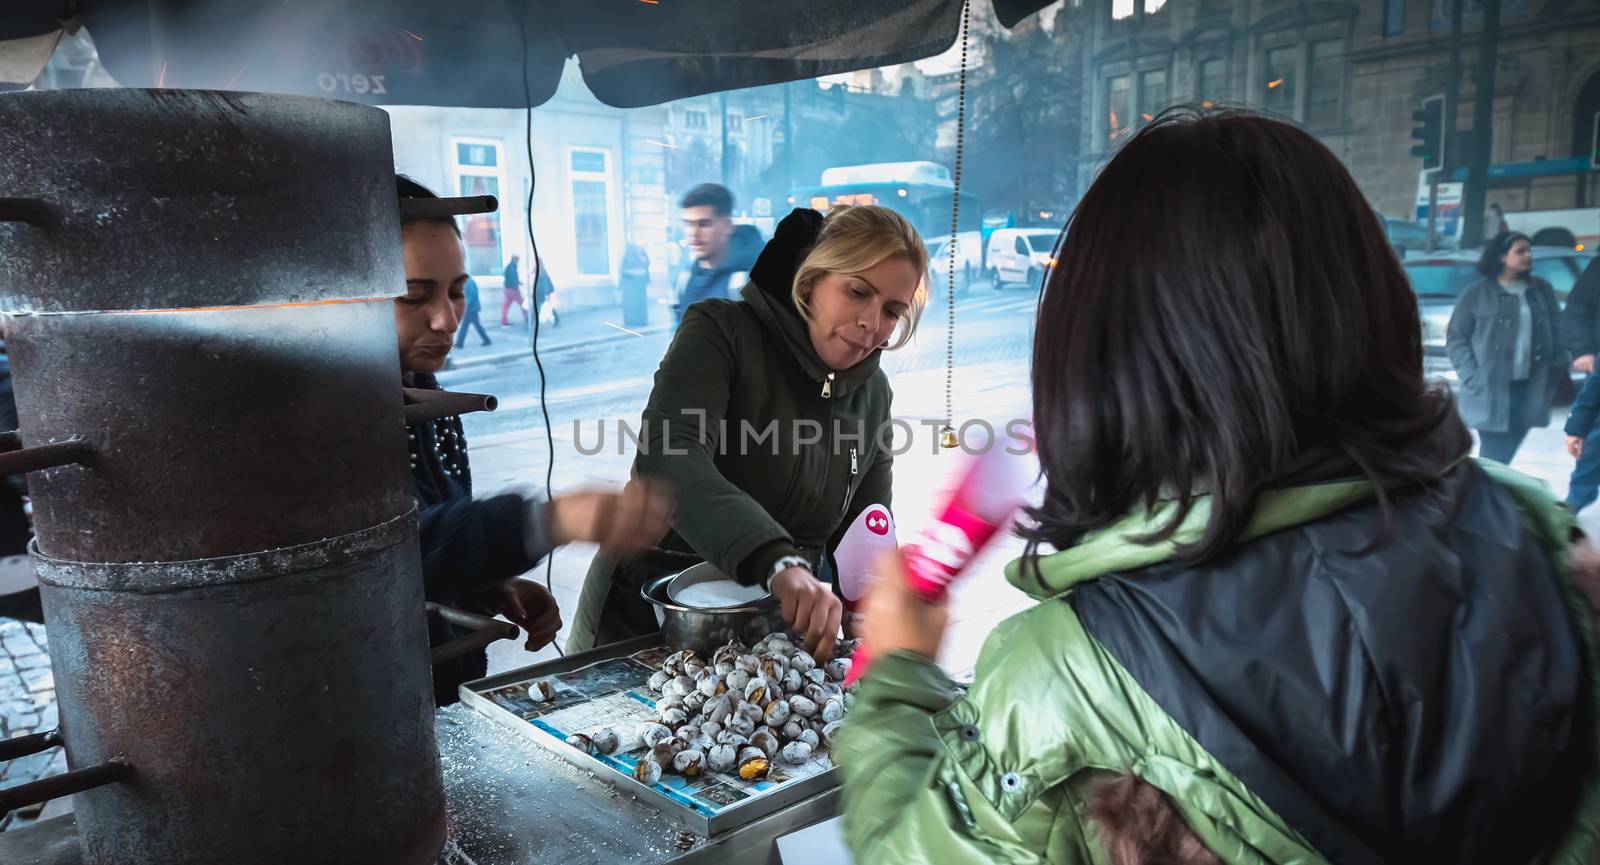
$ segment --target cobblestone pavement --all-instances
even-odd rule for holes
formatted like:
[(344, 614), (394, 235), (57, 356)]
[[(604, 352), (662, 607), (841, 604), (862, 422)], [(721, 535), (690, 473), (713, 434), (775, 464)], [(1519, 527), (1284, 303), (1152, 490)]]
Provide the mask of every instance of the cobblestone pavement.
[[(45, 628), (41, 625), (0, 618), (0, 739), (47, 731), (57, 726), (57, 711), (53, 678), (47, 648)], [(67, 770), (63, 749), (55, 748), (46, 752), (0, 764), (0, 788), (10, 787)], [(0, 818), (0, 829), (17, 827), (31, 822), (34, 815), (23, 813)]]

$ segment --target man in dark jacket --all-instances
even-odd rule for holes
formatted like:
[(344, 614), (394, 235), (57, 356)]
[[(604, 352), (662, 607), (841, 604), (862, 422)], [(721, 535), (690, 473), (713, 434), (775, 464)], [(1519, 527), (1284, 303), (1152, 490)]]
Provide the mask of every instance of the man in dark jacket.
[(731, 216), (734, 201), (731, 192), (718, 184), (706, 183), (693, 188), (680, 201), (684, 229), (693, 263), (684, 276), (674, 308), (675, 318), (681, 322), (684, 311), (693, 304), (709, 298), (736, 299), (763, 245), (758, 231), (748, 226), (734, 227)]
[[(667, 531), (670, 505), (649, 483), (632, 484), (625, 493), (581, 492), (558, 496), (546, 503), (534, 495), (508, 494), (474, 499), (466, 443), (459, 417), (448, 417), (409, 425), (410, 468), (416, 493), (425, 596), (429, 601), (504, 617), (528, 631), (526, 647), (530, 652), (552, 641), (562, 625), (555, 598), (538, 582), (518, 579), (559, 545), (584, 539), (621, 552), (637, 549)], [(400, 364), (406, 386), (436, 390), (435, 375), (447, 357), (466, 302), (463, 289), (468, 280), (459, 229), (449, 218), (406, 220), (402, 227), (402, 245), (408, 293), (395, 301), (395, 315)], [(434, 668), (436, 700), (442, 706), (456, 701), (459, 684), (486, 674), (486, 655), (480, 651)], [(431, 198), (434, 194), (406, 178), (397, 180), (400, 197)], [(430, 641), (435, 646), (459, 635), (446, 623), (431, 624)]]
[(480, 321), (481, 303), (479, 288), (475, 280), (469, 277), (464, 287), (464, 295), (465, 305), (463, 319), (455, 345), (459, 348), (464, 346), (469, 332), (469, 328), (476, 328), (481, 339), (481, 346), (490, 346), (491, 341)]
[(1593, 373), (1597, 353), (1600, 353), (1600, 255), (1590, 260), (1568, 296), (1562, 318), (1562, 333), (1567, 348), (1573, 359), (1573, 368), (1580, 372)]
[(1587, 373), (1589, 377), (1571, 407), (1565, 428), (1568, 452), (1577, 462), (1570, 479), (1567, 505), (1575, 514), (1593, 502), (1600, 487), (1600, 435), (1592, 445), (1587, 439), (1599, 431), (1595, 422), (1600, 410), (1600, 390), (1595, 386), (1600, 377), (1593, 375), (1596, 355), (1600, 350), (1600, 264), (1600, 256), (1589, 262), (1568, 297), (1562, 320), (1562, 334), (1576, 371)]
[(1600, 425), (1595, 421), (1600, 420), (1600, 376), (1590, 375), (1571, 406), (1565, 427), (1567, 450), (1577, 462), (1570, 479), (1566, 503), (1569, 510), (1575, 514), (1594, 502), (1600, 494)]

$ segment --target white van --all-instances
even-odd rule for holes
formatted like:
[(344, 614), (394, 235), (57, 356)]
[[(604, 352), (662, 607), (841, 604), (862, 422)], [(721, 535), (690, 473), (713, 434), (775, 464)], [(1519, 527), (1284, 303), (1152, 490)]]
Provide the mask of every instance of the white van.
[(1041, 287), (1045, 269), (1053, 264), (1052, 252), (1060, 230), (1051, 228), (1004, 228), (995, 230), (989, 238), (986, 257), (988, 274), (996, 291), (1008, 283), (1022, 283), (1036, 290)]

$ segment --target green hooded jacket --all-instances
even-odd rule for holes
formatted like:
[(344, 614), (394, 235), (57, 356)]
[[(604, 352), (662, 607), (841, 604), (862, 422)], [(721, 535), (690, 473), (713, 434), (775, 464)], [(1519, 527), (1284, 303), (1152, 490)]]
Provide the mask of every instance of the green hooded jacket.
[[(1591, 865), (1600, 851), (1600, 690), (1591, 611), (1564, 577), (1573, 520), (1540, 484), (1496, 465), (1466, 462), (1447, 472), (1444, 491), (1395, 503), (1399, 521), (1394, 538), (1370, 555), (1345, 559), (1327, 542), (1367, 539), (1376, 523), (1372, 487), (1365, 481), (1333, 482), (1266, 492), (1237, 554), (1212, 567), (1174, 564), (1174, 546), (1199, 537), (1209, 512), (1202, 498), (1172, 542), (1144, 546), (1129, 540), (1165, 523), (1169, 510), (1129, 519), (1027, 569), (1013, 562), (1007, 578), (1039, 603), (996, 627), (982, 650), (973, 687), (963, 696), (927, 658), (898, 652), (875, 661), (837, 743), (846, 837), (858, 863), (1109, 863), (1110, 857), (1085, 809), (1098, 782), (1129, 772), (1162, 790), (1207, 848), (1228, 865), (1319, 865), (1326, 862), (1526, 862)], [(1447, 667), (1404, 682), (1408, 655), (1428, 656), (1437, 644)], [(1375, 752), (1377, 781), (1340, 777)], [(1197, 652), (1167, 654), (1190, 631), (1206, 635)], [(1532, 686), (1485, 676), (1487, 670), (1544, 676)], [(1306, 679), (1292, 676), (1302, 649), (1310, 652)], [(1103, 583), (1102, 603), (1073, 597)], [(1479, 622), (1493, 639), (1460, 639)], [(1198, 595), (1234, 591), (1217, 607)], [(1334, 597), (1334, 616), (1319, 619), (1324, 597)], [(1347, 634), (1358, 664), (1342, 662)], [(1423, 589), (1446, 586), (1443, 603)], [(1346, 736), (1316, 739), (1322, 727)], [(1160, 636), (1129, 644), (1127, 634)], [(1485, 657), (1516, 662), (1491, 667)]]
[(819, 357), (790, 294), (795, 272), (819, 234), (823, 218), (813, 210), (797, 210), (783, 220), (755, 264), (740, 301), (706, 300), (689, 307), (658, 369), (641, 424), (634, 474), (666, 479), (679, 497), (672, 530), (650, 552), (620, 563), (596, 556), (586, 580), (567, 650), (573, 651), (655, 630), (653, 614), (638, 598), (638, 588), (651, 578), (706, 560), (742, 583), (759, 584), (781, 556), (801, 555), (820, 566), (852, 520), (870, 505), (891, 506), (893, 453), (887, 448), (892, 391), (879, 363), (881, 350), (847, 370), (830, 370)]

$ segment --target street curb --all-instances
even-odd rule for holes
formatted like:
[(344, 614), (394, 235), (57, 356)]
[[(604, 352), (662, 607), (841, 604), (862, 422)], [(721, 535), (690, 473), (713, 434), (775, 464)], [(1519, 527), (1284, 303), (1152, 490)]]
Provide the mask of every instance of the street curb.
[[(454, 359), (447, 360), (445, 371), (453, 371), (488, 365), (494, 365), (532, 358), (531, 346), (524, 349), (474, 357), (458, 361)], [(541, 345), (539, 353), (541, 358), (583, 347), (600, 345), (640, 338), (628, 333), (617, 333), (584, 340), (576, 340), (550, 345)], [(670, 330), (672, 326), (663, 324), (647, 327), (636, 331), (642, 336), (648, 336)]]

